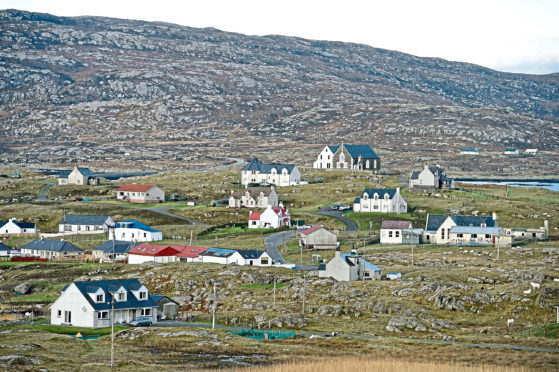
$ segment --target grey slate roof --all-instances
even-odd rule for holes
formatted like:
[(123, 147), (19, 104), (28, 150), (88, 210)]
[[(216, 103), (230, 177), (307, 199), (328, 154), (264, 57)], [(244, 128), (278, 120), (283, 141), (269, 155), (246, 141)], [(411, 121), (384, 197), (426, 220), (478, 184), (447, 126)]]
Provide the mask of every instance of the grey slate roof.
[(239, 254), (245, 259), (257, 259), (266, 251), (260, 250), (248, 249), (250, 250), (238, 250)]
[(411, 221), (383, 221), (381, 227), (381, 229), (409, 229), (411, 225)]
[(357, 158), (360, 156), (365, 159), (378, 159), (380, 158), (372, 148), (368, 145), (348, 145), (344, 144), (343, 146), (345, 147), (348, 152), (352, 157), (353, 158)]
[[(134, 242), (114, 240), (114, 254), (123, 254), (128, 253), (129, 250), (135, 247), (141, 243), (137, 243), (139, 242), (133, 243)], [(113, 240), (108, 240), (92, 249), (96, 251), (101, 251), (105, 253), (113, 253)]]
[(376, 192), (379, 196), (379, 199), (384, 197), (385, 194), (388, 193), (390, 199), (394, 198), (394, 197), (396, 193), (396, 189), (372, 189), (366, 188), (368, 189), (365, 189), (361, 196), (362, 198), (365, 193), (367, 193), (371, 199)]
[[(480, 227), (485, 221), (486, 227), (495, 227), (495, 222), (491, 216), (472, 216), (454, 215), (450, 215), (452, 219), (457, 226), (476, 226)], [(441, 215), (429, 214), (427, 218), (426, 231), (434, 231), (438, 230), (441, 225), (449, 216), (447, 215)]]
[(498, 235), (500, 234), (502, 229), (499, 227), (490, 227), (468, 226), (455, 226), (450, 229), (451, 234), (452, 233), (462, 233), (483, 234)]
[(37, 239), (23, 246), (22, 245), (22, 249), (28, 249), (45, 251), (60, 252), (83, 252), (83, 250), (74, 245), (67, 241), (61, 240)]
[(68, 214), (61, 220), (60, 224), (77, 225), (104, 225), (107, 220), (110, 216), (88, 215), (78, 215)]
[(420, 173), (420, 171), (412, 171), (411, 177), (409, 178), (414, 179), (418, 179), (418, 177)]
[(278, 173), (281, 173), (282, 169), (285, 168), (287, 169), (288, 173), (291, 173), (295, 167), (295, 165), (289, 164), (264, 164), (256, 158), (255, 158), (247, 164), (242, 170), (244, 171), (251, 170), (258, 171), (264, 174), (270, 174), (272, 169), (276, 169)]
[(0, 251), (11, 251), (12, 249), (8, 246), (1, 242), (0, 243)]
[[(150, 307), (157, 307), (156, 303), (150, 294), (146, 300), (138, 300), (130, 290), (138, 290), (142, 285), (138, 279), (117, 279), (115, 280), (108, 280), (85, 282), (74, 282), (77, 288), (96, 311), (103, 310), (107, 310), (111, 309), (112, 296), (110, 291), (116, 291), (122, 286), (127, 292), (126, 301), (115, 301), (115, 309), (143, 308)], [(87, 294), (96, 292), (100, 287), (105, 293), (105, 302), (97, 303)]]
[(89, 168), (77, 167), (78, 171), (84, 176), (88, 176), (90, 177), (94, 176), (94, 174)]
[(233, 192), (231, 195), (236, 199), (241, 199), (245, 194), (248, 190), (250, 196), (254, 199), (256, 200), (259, 196), (261, 192), (267, 197), (270, 196), (270, 195), (272, 191), (272, 187), (265, 186), (262, 186), (258, 187), (247, 187), (242, 191)]
[[(25, 222), (21, 222), (13, 221), (14, 224), (20, 228), (24, 229), (28, 228), (33, 229), (35, 228), (35, 223)], [(0, 228), (2, 227), (10, 221), (0, 221)]]

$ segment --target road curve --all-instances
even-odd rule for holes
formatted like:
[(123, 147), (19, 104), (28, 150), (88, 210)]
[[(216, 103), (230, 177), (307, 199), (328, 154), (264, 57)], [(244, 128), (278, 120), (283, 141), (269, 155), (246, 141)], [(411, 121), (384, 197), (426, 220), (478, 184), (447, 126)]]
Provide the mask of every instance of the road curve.
[(267, 252), (270, 256), (274, 262), (285, 264), (288, 263), (282, 256), (278, 250), (278, 246), (289, 240), (296, 232), (295, 230), (288, 230), (290, 231), (285, 231), (274, 234), (267, 237), (264, 242), (265, 243)]
[(47, 194), (49, 189), (57, 184), (48, 182), (43, 185), (39, 191), (37, 201), (48, 201)]
[(356, 223), (343, 215), (345, 214), (341, 211), (336, 210), (332, 210), (329, 206), (325, 206), (320, 210), (316, 212), (309, 212), (312, 214), (322, 215), (332, 217), (341, 220), (346, 226), (347, 227), (347, 231), (357, 231), (358, 227)]
[(161, 206), (163, 207), (159, 207), (147, 208), (146, 210), (152, 211), (152, 212), (175, 218), (199, 225), (206, 226), (207, 224), (186, 217), (173, 214), (167, 211), (170, 208), (176, 207), (174, 206)]

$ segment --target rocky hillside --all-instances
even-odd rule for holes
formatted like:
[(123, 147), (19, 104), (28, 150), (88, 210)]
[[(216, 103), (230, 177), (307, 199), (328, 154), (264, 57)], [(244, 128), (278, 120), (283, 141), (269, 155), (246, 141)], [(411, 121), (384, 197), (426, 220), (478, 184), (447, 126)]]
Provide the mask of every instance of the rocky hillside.
[(142, 160), (144, 164), (173, 161), (195, 163), (202, 154), (210, 155), (257, 151), (259, 145), (285, 147), (286, 142), (299, 145), (366, 141), (379, 148), (425, 151), (446, 145), (450, 148), (472, 145), (489, 150), (501, 149), (505, 146), (559, 150), (559, 74), (540, 76), (504, 73), (469, 64), (419, 57), (357, 44), (309, 40), (279, 36), (256, 37), (224, 32), (213, 29), (198, 29), (169, 24), (94, 17), (69, 18), (4, 9), (0, 14), (0, 143), (4, 163), (32, 164), (77, 161), (107, 165), (124, 158)]

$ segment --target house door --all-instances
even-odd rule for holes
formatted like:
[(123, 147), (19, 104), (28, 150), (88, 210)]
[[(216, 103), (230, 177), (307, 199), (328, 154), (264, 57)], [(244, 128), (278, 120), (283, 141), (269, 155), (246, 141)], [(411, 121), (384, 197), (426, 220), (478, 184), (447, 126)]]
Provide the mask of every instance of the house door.
[(129, 318), (130, 320), (134, 320), (136, 317), (136, 309), (132, 309), (131, 311), (130, 309), (129, 315), (130, 317)]
[(71, 311), (65, 311), (65, 317), (64, 315), (65, 323), (71, 324)]

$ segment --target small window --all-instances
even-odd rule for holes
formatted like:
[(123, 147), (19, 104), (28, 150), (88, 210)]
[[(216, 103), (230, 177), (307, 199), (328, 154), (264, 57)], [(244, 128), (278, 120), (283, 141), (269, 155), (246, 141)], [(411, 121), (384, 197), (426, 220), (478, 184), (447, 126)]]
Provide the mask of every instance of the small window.
[(102, 302), (103, 300), (103, 294), (98, 294), (96, 297), (96, 302)]
[(395, 231), (395, 236), (397, 239), (400, 235), (400, 232), (399, 231)]
[(62, 314), (62, 310), (58, 310), (57, 313), (57, 317), (60, 318), (61, 318)]
[(391, 230), (389, 230), (388, 235), (391, 239), (393, 236), (393, 231)]
[(118, 301), (124, 301), (125, 299), (125, 293), (121, 292), (119, 292), (117, 297)]
[(472, 233), (471, 238), (477, 238), (477, 234), (473, 234)]
[(144, 316), (151, 316), (151, 308), (144, 308), (146, 309), (141, 309), (141, 315)]
[(458, 239), (459, 238), (463, 238), (463, 234), (462, 233), (458, 233), (460, 234), (457, 234)]
[(139, 295), (140, 299), (147, 299), (147, 292), (140, 292)]
[(102, 311), (97, 313), (97, 318), (100, 319), (107, 319), (109, 318), (109, 314), (108, 311)]

